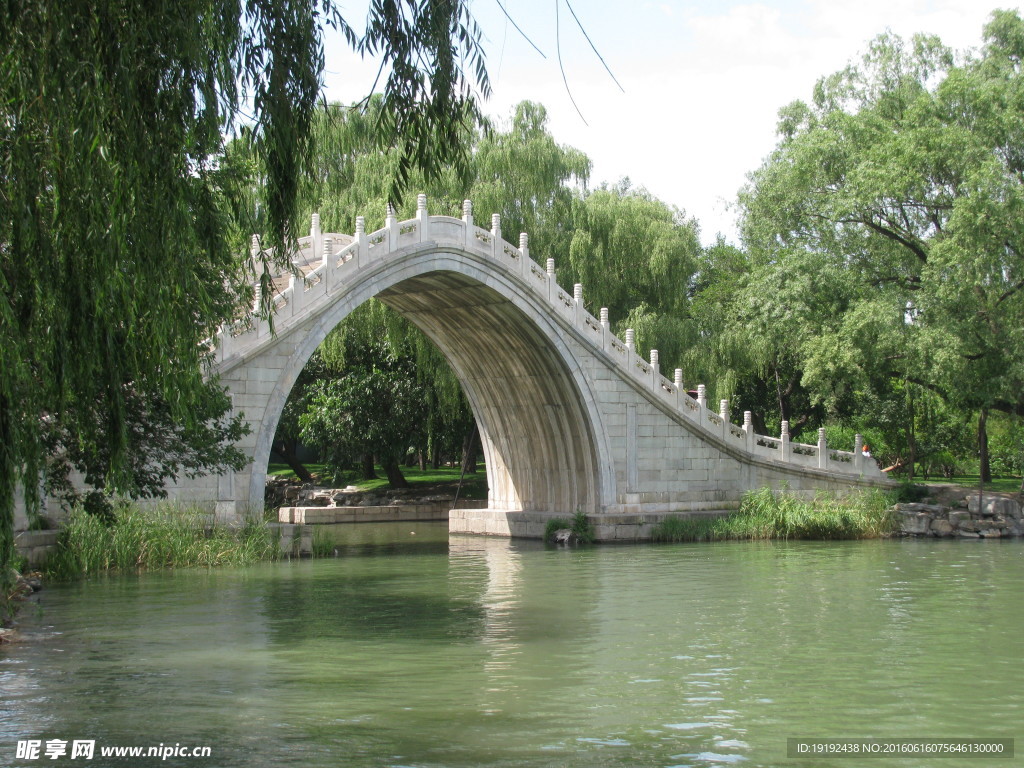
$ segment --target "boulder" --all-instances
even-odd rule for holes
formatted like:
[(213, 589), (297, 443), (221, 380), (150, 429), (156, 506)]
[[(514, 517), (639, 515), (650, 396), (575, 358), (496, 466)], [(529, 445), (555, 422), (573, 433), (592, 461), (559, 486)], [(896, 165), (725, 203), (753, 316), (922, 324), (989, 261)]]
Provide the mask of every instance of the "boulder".
[(940, 537), (945, 537), (952, 536), (954, 532), (954, 526), (946, 519), (939, 518), (932, 521), (930, 530), (933, 535)]
[(896, 505), (897, 511), (904, 512), (926, 513), (932, 515), (936, 515), (945, 513), (946, 508), (939, 505), (919, 503), (900, 503)]
[(985, 495), (979, 508), (978, 494), (972, 494), (967, 497), (967, 506), (972, 513), (987, 517), (1003, 517), (1020, 518), (1022, 515), (1020, 503), (1015, 499), (999, 496)]
[(929, 532), (932, 519), (929, 514), (921, 512), (907, 512), (900, 510), (900, 527), (902, 532), (906, 534), (919, 535), (926, 534)]
[(971, 516), (969, 512), (964, 510), (950, 510), (948, 514), (948, 521), (955, 527), (959, 527), (963, 521), (971, 521)]
[(556, 545), (569, 545), (578, 543), (578, 538), (572, 530), (568, 529), (557, 529), (553, 535), (553, 540)]

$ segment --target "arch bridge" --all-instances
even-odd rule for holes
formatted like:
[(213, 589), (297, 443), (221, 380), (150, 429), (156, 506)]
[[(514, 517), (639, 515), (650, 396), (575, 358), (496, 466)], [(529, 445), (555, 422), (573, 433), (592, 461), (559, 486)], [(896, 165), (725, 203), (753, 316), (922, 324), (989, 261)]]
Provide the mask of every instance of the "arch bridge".
[(460, 381), (478, 423), (490, 491), (485, 509), (451, 511), (452, 531), (540, 537), (548, 518), (584, 511), (596, 525), (599, 539), (644, 538), (654, 523), (668, 514), (708, 513), (735, 508), (743, 491), (765, 485), (802, 491), (888, 485), (874, 461), (861, 455), (859, 440), (853, 453), (829, 449), (821, 429), (817, 445), (791, 443), (785, 422), (780, 437), (754, 434), (748, 412), (742, 425), (730, 423), (727, 400), (709, 408), (701, 385), (696, 399), (683, 390), (681, 370), (670, 379), (662, 375), (656, 350), (644, 358), (635, 348), (631, 330), (623, 341), (611, 332), (606, 308), (595, 318), (584, 307), (582, 285), (567, 291), (556, 283), (553, 258), (540, 265), (531, 258), (525, 233), (516, 246), (503, 239), (497, 214), (488, 230), (475, 225), (469, 200), (461, 218), (428, 215), (425, 196), (420, 195), (415, 218), (399, 222), (390, 209), (383, 229), (367, 234), (360, 216), (354, 235), (322, 233), (315, 214), (310, 236), (300, 239), (293, 261), (316, 266), (302, 277), (293, 276), (274, 298), (274, 329), (253, 314), (221, 329), (216, 338), (215, 371), (252, 430), (239, 445), (253, 460), (243, 471), (185, 481), (169, 490), (174, 497), (213, 504), (222, 520), (262, 511), (269, 451), (285, 402), (303, 366), (328, 333), (360, 304), (375, 296), (421, 329), (439, 347)]

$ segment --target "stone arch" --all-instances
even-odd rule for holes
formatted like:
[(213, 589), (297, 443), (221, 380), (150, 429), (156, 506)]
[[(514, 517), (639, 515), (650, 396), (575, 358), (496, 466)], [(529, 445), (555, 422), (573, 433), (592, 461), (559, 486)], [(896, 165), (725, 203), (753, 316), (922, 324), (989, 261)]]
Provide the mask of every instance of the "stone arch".
[[(580, 357), (581, 351), (538, 298), (518, 288), (504, 271), (473, 255), (450, 247), (425, 249), (423, 245), (390, 255), (383, 264), (351, 283), (317, 316), (280, 332), (276, 345), (291, 348), (262, 410), (251, 422), (255, 433), (247, 496), (251, 507), (262, 498), (271, 444), (284, 404), (303, 366), (328, 333), (364, 301), (376, 296), (423, 330), (451, 364), (467, 396), (480, 429), (490, 489), (488, 507), (500, 510), (535, 510), (563, 514), (599, 512), (615, 498), (614, 466), (600, 411)], [(260, 367), (250, 360), (224, 378), (244, 379)]]

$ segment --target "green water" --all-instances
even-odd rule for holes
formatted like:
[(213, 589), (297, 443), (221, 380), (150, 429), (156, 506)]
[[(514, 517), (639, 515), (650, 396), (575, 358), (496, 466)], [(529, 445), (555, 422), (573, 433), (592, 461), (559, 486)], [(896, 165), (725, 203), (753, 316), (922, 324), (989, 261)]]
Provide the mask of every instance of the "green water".
[[(1024, 544), (992, 541), (885, 541), (826, 543), (747, 543), (546, 549), (536, 543), (448, 536), (442, 524), (334, 527), (335, 535), (352, 537), (335, 559), (278, 563), (242, 569), (164, 573), (98, 579), (43, 591), (40, 612), (24, 617), (29, 642), (0, 650), (0, 765), (387, 766), (883, 766), (962, 765), (960, 759), (786, 759), (786, 737), (1016, 738), (1024, 736)], [(96, 739), (95, 759), (15, 760), (17, 740)], [(209, 745), (212, 757), (174, 760), (100, 758), (99, 745), (158, 745)], [(966, 761), (969, 766), (1021, 765), (1020, 758)]]

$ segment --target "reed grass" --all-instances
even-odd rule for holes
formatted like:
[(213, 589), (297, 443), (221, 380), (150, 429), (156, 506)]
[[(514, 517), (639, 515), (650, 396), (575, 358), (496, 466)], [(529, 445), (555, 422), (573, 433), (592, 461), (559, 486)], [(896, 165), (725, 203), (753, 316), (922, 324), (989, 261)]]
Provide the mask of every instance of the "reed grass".
[(47, 559), (46, 572), (53, 579), (70, 579), (105, 571), (131, 571), (183, 567), (209, 567), (245, 564), (278, 557), (278, 548), (266, 526), (259, 521), (250, 521), (237, 528), (211, 524), (199, 510), (163, 504), (144, 510), (135, 505), (127, 504), (115, 508), (112, 521), (108, 523), (79, 509), (71, 512), (61, 533), (56, 551)]
[(336, 545), (333, 539), (326, 531), (319, 527), (315, 527), (312, 534), (311, 547), (311, 555), (315, 558), (330, 557), (334, 555), (336, 549)]
[(655, 526), (652, 537), (656, 541), (701, 541), (795, 539), (857, 539), (886, 537), (897, 529), (897, 521), (891, 509), (891, 499), (883, 491), (865, 491), (842, 497), (821, 493), (811, 500), (805, 500), (788, 493), (763, 488), (745, 494), (737, 511), (726, 516), (715, 518), (691, 518), (669, 517)]

